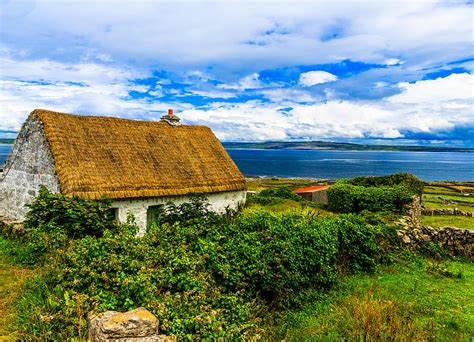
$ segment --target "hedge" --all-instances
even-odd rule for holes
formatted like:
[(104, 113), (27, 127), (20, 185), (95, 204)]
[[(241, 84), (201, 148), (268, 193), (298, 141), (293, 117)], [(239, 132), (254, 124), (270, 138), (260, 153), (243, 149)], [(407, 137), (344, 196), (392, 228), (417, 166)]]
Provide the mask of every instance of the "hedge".
[(394, 212), (399, 213), (403, 212), (405, 206), (411, 202), (414, 195), (421, 195), (423, 188), (423, 184), (419, 179), (412, 175), (408, 174), (394, 174), (394, 175), (378, 177), (359, 177), (349, 180), (346, 179), (340, 180), (328, 189), (328, 209), (342, 213), (358, 213), (364, 210), (375, 212)]

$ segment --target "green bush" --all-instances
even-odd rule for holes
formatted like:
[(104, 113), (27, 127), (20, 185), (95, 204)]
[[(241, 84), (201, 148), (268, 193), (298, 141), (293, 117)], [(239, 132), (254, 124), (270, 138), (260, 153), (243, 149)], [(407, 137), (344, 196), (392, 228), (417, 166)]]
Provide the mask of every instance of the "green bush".
[(59, 194), (51, 194), (46, 187), (41, 186), (37, 197), (29, 206), (29, 210), (24, 221), (25, 235), (17, 238), (23, 242), (21, 246), (10, 250), (10, 255), (18, 262), (25, 265), (42, 265), (49, 254), (57, 249), (64, 248), (73, 240), (88, 237), (100, 237), (104, 231), (117, 229), (117, 224), (111, 215), (109, 207), (111, 201), (104, 199), (95, 201), (83, 199), (76, 197), (69, 197)]
[(265, 189), (255, 195), (251, 195), (248, 199), (249, 203), (254, 203), (259, 204), (265, 206), (280, 204), (285, 200), (291, 200), (299, 202), (304, 201), (304, 199), (291, 191), (291, 189), (287, 187), (282, 187), (280, 188), (275, 188)]
[(348, 181), (350, 184), (363, 186), (368, 187), (391, 186), (402, 185), (406, 186), (411, 191), (415, 194), (422, 195), (424, 186), (424, 183), (414, 175), (407, 173), (397, 173), (392, 175), (382, 176), (363, 176), (354, 178)]
[[(41, 273), (28, 284), (18, 303), (19, 317), (19, 329), (26, 332), (25, 339), (62, 340), (86, 336), (85, 316), (89, 311), (126, 310), (144, 306), (158, 317), (163, 334), (174, 334), (180, 339), (254, 338), (260, 334), (259, 321), (279, 304), (298, 305), (304, 301), (302, 294), (309, 290), (330, 287), (337, 279), (337, 269), (343, 269), (347, 272), (372, 271), (381, 257), (377, 242), (384, 237), (384, 227), (375, 217), (345, 214), (335, 218), (316, 218), (311, 211), (296, 211), (274, 214), (264, 210), (246, 210), (231, 220), (217, 219), (200, 197), (190, 204), (171, 207), (163, 212), (159, 224), (152, 225), (143, 237), (136, 238), (137, 229), (131, 220), (125, 224), (111, 223), (105, 219), (105, 203), (100, 202), (96, 206), (78, 199), (65, 198), (43, 192), (32, 206), (36, 213), (29, 218), (28, 235), (17, 243), (41, 249), (45, 264)], [(97, 219), (102, 226), (100, 230), (90, 230), (88, 224)], [(51, 209), (58, 215), (66, 209), (66, 217), (60, 218), (53, 216)], [(78, 212), (87, 211), (83, 216), (88, 219), (81, 224)], [(63, 222), (76, 233), (72, 234), (58, 223)], [(38, 251), (32, 248), (30, 258), (38, 257)], [(34, 232), (39, 232), (44, 241), (36, 240)]]
[(375, 212), (394, 212), (399, 213), (403, 212), (405, 205), (409, 204), (412, 200), (413, 195), (420, 194), (423, 188), (423, 183), (414, 176), (409, 174), (395, 174), (390, 176), (376, 177), (358, 177), (351, 180), (342, 179), (328, 189), (328, 209), (342, 213), (358, 213), (364, 210)]
[(38, 195), (33, 203), (28, 205), (29, 209), (24, 222), (24, 226), (27, 232), (32, 230), (50, 233), (64, 233), (70, 239), (81, 238), (87, 236), (101, 236), (102, 232), (107, 229), (113, 229), (115, 226), (114, 217), (111, 216), (110, 207), (110, 200), (105, 198), (100, 200), (93, 201), (79, 198), (79, 197), (70, 197), (60, 194), (51, 194), (46, 187), (41, 186)]
[(328, 219), (314, 220), (298, 213), (273, 214), (267, 211), (261, 210), (248, 212), (238, 217), (233, 223), (221, 228), (219, 243), (218, 255), (213, 261), (212, 268), (216, 270), (220, 282), (227, 288), (234, 290), (245, 290), (251, 293), (261, 294), (268, 300), (280, 299), (287, 294), (309, 286), (326, 286), (332, 284), (336, 277), (335, 268), (338, 245), (337, 240), (337, 221)]
[(341, 215), (338, 221), (338, 234), (339, 244), (338, 253), (339, 265), (347, 270), (354, 272), (365, 271), (369, 272), (374, 270), (378, 260), (380, 250), (378, 238), (383, 235), (386, 228), (383, 223), (377, 221), (377, 225), (371, 225), (363, 216), (351, 214), (346, 215)]
[(167, 224), (172, 224), (176, 222), (185, 222), (190, 223), (195, 222), (218, 223), (222, 217), (209, 209), (209, 204), (207, 201), (207, 196), (204, 194), (190, 194), (190, 202), (185, 202), (179, 205), (169, 201), (163, 209), (160, 215), (158, 224), (169, 223)]

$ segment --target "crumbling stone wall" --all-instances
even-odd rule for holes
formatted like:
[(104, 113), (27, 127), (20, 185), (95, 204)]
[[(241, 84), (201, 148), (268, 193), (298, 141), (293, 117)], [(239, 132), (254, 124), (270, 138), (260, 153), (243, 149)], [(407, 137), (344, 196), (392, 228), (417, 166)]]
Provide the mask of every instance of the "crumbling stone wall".
[[(405, 216), (397, 222), (399, 227), (397, 234), (405, 244), (410, 245), (413, 249), (417, 249), (422, 245), (428, 243), (438, 243), (447, 251), (451, 254), (463, 256), (473, 259), (474, 245), (474, 230), (465, 229), (450, 227), (437, 228), (421, 225), (421, 215), (427, 213), (427, 209), (422, 207), (419, 196), (414, 196), (412, 203), (406, 206)], [(434, 209), (429, 213), (442, 215), (448, 212), (452, 215), (458, 214), (472, 217), (471, 213), (467, 213), (454, 209)]]
[(421, 204), (421, 200), (420, 196), (416, 195), (415, 194), (412, 198), (412, 202), (409, 204), (405, 206), (405, 214), (408, 218), (410, 222), (410, 224), (414, 226), (415, 227), (420, 227), (421, 223), (422, 208)]
[(467, 257), (474, 261), (474, 230), (457, 228), (451, 227), (435, 228), (428, 226), (420, 226), (419, 228), (415, 228), (408, 226), (406, 226), (396, 231), (404, 243), (410, 245), (414, 248), (419, 248), (422, 244), (431, 243), (438, 243), (447, 251), (453, 255), (458, 255)]
[(423, 206), (422, 210), (422, 214), (427, 216), (440, 215), (464, 216), (469, 217), (474, 217), (474, 211), (472, 212), (468, 212), (455, 208), (448, 208), (438, 209), (424, 208)]
[(45, 185), (51, 192), (56, 193), (60, 191), (59, 181), (55, 173), (54, 164), (54, 160), (50, 150), (49, 144), (45, 138), (43, 125), (37, 116), (32, 116), (24, 124), (15, 142), (11, 153), (0, 175), (0, 215), (6, 216), (17, 219), (23, 219), (27, 211), (25, 204), (29, 204), (37, 194), (40, 184)]

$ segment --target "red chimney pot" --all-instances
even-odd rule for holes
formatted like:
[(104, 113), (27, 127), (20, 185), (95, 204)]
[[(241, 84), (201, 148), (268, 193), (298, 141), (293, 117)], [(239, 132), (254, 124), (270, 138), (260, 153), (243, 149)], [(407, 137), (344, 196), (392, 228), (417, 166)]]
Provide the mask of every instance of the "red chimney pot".
[(173, 115), (173, 109), (168, 109), (168, 115)]

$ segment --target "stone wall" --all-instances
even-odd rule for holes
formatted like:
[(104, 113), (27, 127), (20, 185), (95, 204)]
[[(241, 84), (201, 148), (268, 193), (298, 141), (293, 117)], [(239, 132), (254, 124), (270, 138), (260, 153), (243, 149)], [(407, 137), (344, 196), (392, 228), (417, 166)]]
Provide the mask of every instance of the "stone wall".
[(421, 200), (420, 196), (416, 195), (415, 194), (412, 198), (412, 202), (409, 204), (405, 206), (405, 214), (407, 217), (411, 225), (415, 227), (420, 227), (421, 223), (421, 217), (422, 213)]
[[(123, 200), (117, 200), (113, 201), (111, 206), (118, 209), (118, 220), (122, 222), (126, 221), (128, 213), (130, 213), (134, 215), (136, 223), (139, 228), (139, 235), (143, 235), (145, 233), (147, 226), (147, 211), (150, 206), (163, 205), (169, 202), (172, 202), (178, 205), (185, 202), (189, 202), (190, 200), (188, 196), (166, 196), (162, 197), (137, 199)], [(236, 210), (238, 206), (244, 204), (246, 197), (246, 191), (230, 191), (228, 192), (223, 192), (206, 194), (210, 205), (209, 209), (218, 213), (225, 213), (226, 209)]]
[(431, 243), (438, 243), (448, 252), (453, 255), (459, 255), (474, 259), (474, 230), (464, 229), (451, 227), (435, 228), (427, 226), (421, 226), (417, 229), (407, 225), (396, 231), (404, 243), (410, 245), (414, 248), (419, 248), (422, 244)]
[(435, 209), (422, 207), (422, 214), (427, 216), (440, 215), (464, 216), (469, 217), (474, 217), (474, 211), (472, 212), (468, 212), (460, 210), (456, 208), (451, 208)]
[(60, 191), (59, 182), (55, 173), (54, 166), (54, 161), (47, 141), (43, 133), (43, 126), (40, 120), (35, 116), (28, 119), (23, 126), (15, 142), (11, 153), (0, 175), (0, 215), (7, 216), (18, 219), (23, 219), (27, 211), (25, 204), (29, 204), (37, 194), (40, 184), (45, 185), (51, 192), (56, 193)]

